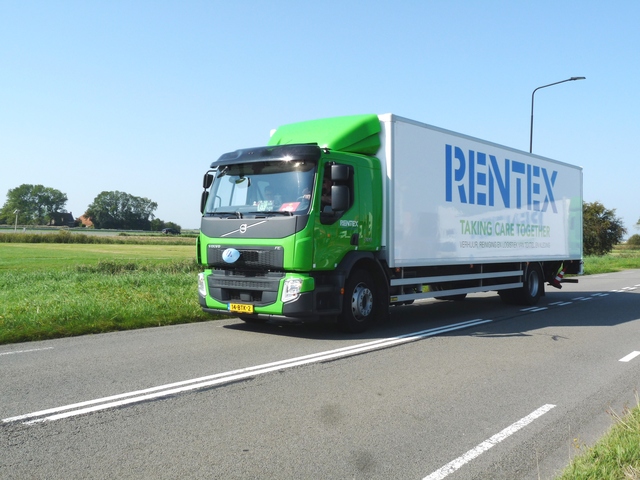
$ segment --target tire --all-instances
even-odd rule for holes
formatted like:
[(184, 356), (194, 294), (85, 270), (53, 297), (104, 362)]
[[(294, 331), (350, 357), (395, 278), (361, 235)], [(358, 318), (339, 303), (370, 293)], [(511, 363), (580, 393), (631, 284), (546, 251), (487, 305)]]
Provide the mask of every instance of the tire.
[(360, 333), (365, 331), (373, 322), (376, 317), (379, 302), (377, 289), (374, 280), (368, 271), (359, 268), (352, 273), (345, 284), (342, 313), (338, 317), (338, 325), (341, 330), (350, 333)]
[(544, 290), (544, 278), (542, 270), (539, 264), (535, 263), (530, 263), (526, 268), (524, 277), (523, 286), (519, 291), (518, 300), (521, 305), (532, 306), (537, 304)]
[(503, 303), (511, 305), (517, 305), (532, 306), (537, 304), (544, 291), (544, 275), (539, 263), (530, 263), (525, 269), (522, 287), (515, 289), (499, 290), (498, 293)]

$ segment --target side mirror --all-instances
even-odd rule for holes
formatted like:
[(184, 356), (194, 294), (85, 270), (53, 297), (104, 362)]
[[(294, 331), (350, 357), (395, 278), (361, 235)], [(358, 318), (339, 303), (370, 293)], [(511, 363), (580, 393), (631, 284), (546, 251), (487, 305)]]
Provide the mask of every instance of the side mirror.
[(345, 211), (349, 208), (350, 202), (349, 187), (342, 185), (335, 186), (335, 185), (331, 187), (331, 207), (333, 211)]
[(349, 180), (350, 174), (350, 168), (346, 165), (331, 165), (331, 180), (335, 182), (345, 182)]
[(204, 190), (201, 196), (200, 210), (202, 214), (204, 214), (205, 206), (208, 198), (209, 192), (206, 190)]
[(210, 188), (212, 184), (214, 176), (210, 173), (208, 172), (204, 175), (203, 182), (203, 188), (206, 189)]

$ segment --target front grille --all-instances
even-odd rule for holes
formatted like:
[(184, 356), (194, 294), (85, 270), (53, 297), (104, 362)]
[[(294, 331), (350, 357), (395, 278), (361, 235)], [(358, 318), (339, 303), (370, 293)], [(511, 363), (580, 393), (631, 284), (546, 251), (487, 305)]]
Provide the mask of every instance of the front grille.
[(207, 264), (211, 267), (230, 269), (230, 268), (249, 269), (272, 270), (282, 270), (284, 262), (284, 251), (282, 247), (243, 247), (237, 248), (240, 255), (237, 261), (231, 264), (225, 262), (222, 258), (222, 254), (229, 247), (218, 245), (209, 245), (207, 252)]
[(249, 303), (256, 305), (265, 305), (274, 303), (276, 300), (280, 282), (285, 273), (278, 273), (274, 272), (259, 274), (250, 271), (214, 270), (208, 277), (208, 281), (209, 293), (211, 297), (223, 303), (237, 301)]

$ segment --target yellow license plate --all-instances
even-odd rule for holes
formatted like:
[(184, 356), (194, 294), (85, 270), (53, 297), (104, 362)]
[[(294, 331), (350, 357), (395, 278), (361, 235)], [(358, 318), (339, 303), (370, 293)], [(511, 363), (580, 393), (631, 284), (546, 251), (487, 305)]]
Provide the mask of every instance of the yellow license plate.
[(231, 312), (244, 313), (250, 313), (250, 314), (254, 313), (254, 310), (253, 305), (245, 304), (238, 304), (232, 303), (228, 305)]

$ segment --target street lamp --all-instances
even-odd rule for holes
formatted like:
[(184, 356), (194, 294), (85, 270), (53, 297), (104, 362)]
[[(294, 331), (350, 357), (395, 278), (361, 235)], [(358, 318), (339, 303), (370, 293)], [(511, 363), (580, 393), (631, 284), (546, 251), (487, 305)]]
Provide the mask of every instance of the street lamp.
[(13, 212), (16, 216), (16, 218), (14, 228), (14, 233), (18, 232), (17, 231), (17, 225), (19, 210), (17, 209)]
[(546, 85), (538, 87), (532, 91), (531, 108), (531, 112), (530, 135), (530, 154), (532, 151), (533, 124), (534, 98), (535, 92), (540, 89), (548, 87), (562, 83), (570, 81), (583, 80), (587, 77), (571, 77), (571, 78), (556, 82)]

